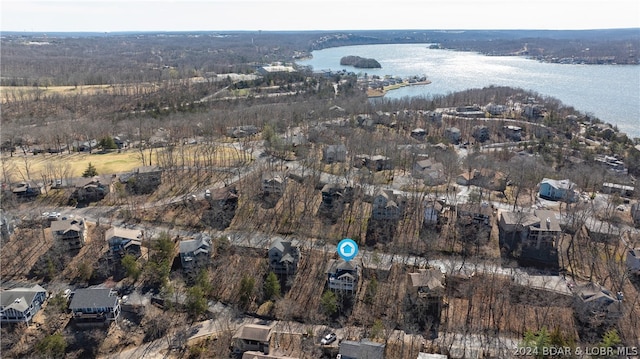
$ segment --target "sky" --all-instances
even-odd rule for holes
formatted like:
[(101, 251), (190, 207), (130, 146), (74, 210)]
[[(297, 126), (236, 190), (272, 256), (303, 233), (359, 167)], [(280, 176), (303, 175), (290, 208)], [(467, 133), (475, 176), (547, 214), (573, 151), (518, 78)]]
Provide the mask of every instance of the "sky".
[(67, 32), (169, 31), (221, 31), (244, 30), (252, 31), (317, 30), (423, 29), (428, 30), (473, 29), (548, 29), (552, 30), (583, 29), (640, 28), (640, 0), (349, 0), (132, 0), (33, 1), (25, 0), (0, 0), (0, 31)]

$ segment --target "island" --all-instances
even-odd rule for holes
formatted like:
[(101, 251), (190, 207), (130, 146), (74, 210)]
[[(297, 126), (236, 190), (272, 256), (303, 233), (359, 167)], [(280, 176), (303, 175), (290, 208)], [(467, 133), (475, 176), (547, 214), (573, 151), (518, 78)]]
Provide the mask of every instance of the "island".
[(364, 58), (357, 56), (346, 56), (341, 58), (340, 63), (342, 65), (348, 65), (353, 66), (357, 68), (382, 68), (381, 64), (376, 60), (372, 58)]

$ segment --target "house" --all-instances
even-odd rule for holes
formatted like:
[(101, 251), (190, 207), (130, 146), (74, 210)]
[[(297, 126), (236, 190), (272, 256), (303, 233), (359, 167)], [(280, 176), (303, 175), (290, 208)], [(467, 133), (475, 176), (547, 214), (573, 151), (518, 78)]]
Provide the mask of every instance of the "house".
[(179, 254), (182, 267), (185, 273), (191, 273), (205, 267), (209, 264), (212, 253), (212, 241), (209, 236), (201, 233), (194, 239), (181, 241), (179, 245)]
[(632, 204), (631, 209), (631, 217), (633, 218), (634, 222), (636, 225), (640, 225), (640, 202)]
[(442, 116), (443, 116), (442, 112), (438, 111), (426, 111), (424, 114), (425, 119), (439, 126), (442, 122)]
[(622, 293), (614, 295), (607, 289), (596, 283), (590, 282), (584, 285), (578, 286), (574, 289), (575, 298), (574, 303), (575, 311), (581, 321), (585, 323), (592, 322), (598, 323), (611, 322), (616, 320), (622, 316)]
[(120, 175), (120, 182), (126, 185), (127, 190), (134, 194), (150, 194), (158, 188), (162, 182), (162, 170), (156, 166), (144, 166), (138, 168), (131, 172)]
[(368, 155), (356, 155), (355, 158), (354, 166), (359, 167), (365, 167), (372, 171), (376, 171), (389, 170), (393, 168), (390, 158), (385, 156), (379, 155), (370, 156)]
[(340, 343), (338, 355), (340, 359), (384, 359), (385, 355), (385, 345), (380, 343), (373, 342), (365, 339), (358, 342), (354, 341), (343, 341)]
[(0, 291), (0, 323), (25, 323), (29, 324), (35, 315), (41, 308), (46, 299), (48, 294), (45, 289), (38, 285), (34, 285), (30, 287), (21, 287)]
[(227, 136), (235, 138), (242, 138), (246, 137), (251, 136), (259, 132), (259, 130), (256, 126), (252, 125), (244, 125), (242, 126), (232, 127), (228, 127), (227, 130)]
[(539, 185), (539, 195), (541, 198), (555, 201), (574, 202), (577, 197), (576, 188), (576, 184), (567, 179), (559, 180), (544, 178)]
[(276, 172), (272, 173), (264, 173), (262, 177), (262, 191), (265, 196), (275, 195), (276, 196), (282, 196), (286, 188), (287, 177), (284, 173), (280, 172)]
[(602, 192), (609, 194), (618, 194), (623, 197), (632, 197), (634, 193), (635, 188), (632, 186), (605, 182), (602, 186)]
[(296, 273), (297, 268), (300, 258), (300, 251), (298, 246), (293, 245), (291, 241), (285, 240), (278, 238), (274, 242), (268, 251), (269, 265), (271, 269), (275, 274), (292, 275)]
[(521, 141), (522, 135), (522, 128), (518, 126), (509, 125), (503, 127), (504, 133), (506, 138), (516, 142)]
[(536, 210), (532, 213), (514, 212), (504, 211), (500, 213), (498, 225), (499, 227), (499, 235), (500, 247), (511, 254), (515, 253), (519, 260), (536, 265), (546, 267), (550, 266), (555, 267), (558, 265), (558, 256), (557, 247), (562, 231), (560, 224), (560, 214), (555, 212), (546, 210)]
[(25, 199), (34, 198), (43, 193), (43, 185), (39, 185), (27, 182), (21, 182), (11, 188), (11, 192), (19, 199)]
[(331, 210), (345, 203), (348, 203), (352, 201), (353, 193), (353, 188), (344, 184), (338, 183), (329, 183), (324, 185), (321, 191), (322, 199), (321, 203), (321, 207)]
[(270, 342), (273, 325), (245, 324), (240, 327), (232, 337), (233, 345), (233, 351), (237, 354), (244, 353), (248, 351), (256, 351), (268, 354), (269, 352)]
[(399, 192), (389, 189), (379, 189), (373, 199), (372, 212), (371, 219), (378, 220), (386, 220), (397, 221), (403, 216), (407, 201), (405, 195)]
[(289, 73), (296, 72), (296, 70), (293, 66), (275, 65), (268, 65), (266, 66), (262, 66), (257, 69), (257, 72), (261, 75), (265, 76), (266, 75), (281, 73)]
[(480, 204), (461, 204), (457, 205), (457, 216), (459, 223), (466, 224), (476, 223), (479, 224), (490, 225), (490, 222), (493, 212), (492, 208), (486, 203), (482, 203)]
[(440, 303), (444, 294), (444, 274), (437, 268), (430, 268), (428, 269), (421, 269), (417, 272), (411, 273), (408, 274), (409, 284), (410, 289), (408, 293), (414, 304), (420, 301)]
[(433, 186), (445, 183), (444, 168), (443, 163), (435, 162), (429, 159), (423, 159), (416, 162), (413, 167), (412, 174), (415, 178), (424, 179), (424, 183), (427, 185)]
[(98, 146), (98, 142), (95, 138), (90, 140), (84, 141), (73, 141), (72, 143), (72, 147), (74, 151), (81, 152), (87, 152), (91, 153), (92, 150), (97, 148)]
[(479, 170), (475, 169), (471, 171), (466, 171), (458, 176), (456, 178), (456, 183), (460, 185), (467, 186), (473, 185), (495, 191), (503, 191), (506, 187), (506, 176), (501, 172), (483, 168)]
[(430, 201), (425, 204), (424, 210), (423, 225), (428, 226), (437, 224), (439, 222), (440, 218), (443, 208), (442, 204), (436, 201)]
[(338, 145), (329, 145), (323, 148), (323, 154), (322, 161), (329, 164), (336, 162), (346, 162), (347, 147), (343, 144)]
[(64, 245), (67, 250), (78, 250), (84, 246), (87, 229), (83, 218), (71, 218), (71, 219), (52, 221), (50, 227), (54, 240), (55, 240)]
[(116, 292), (110, 289), (88, 288), (86, 289), (79, 289), (72, 293), (71, 301), (69, 307), (72, 313), (73, 317), (77, 322), (100, 323), (106, 323), (117, 320), (120, 314), (121, 309), (120, 304), (120, 300)]
[(141, 245), (143, 237), (143, 232), (140, 230), (130, 229), (119, 227), (110, 227), (105, 233), (105, 239), (109, 246), (110, 252), (113, 258), (121, 258), (128, 254), (132, 255), (137, 258), (141, 256)]
[(234, 216), (237, 206), (239, 196), (235, 185), (224, 186), (224, 187), (207, 190), (205, 192), (205, 198), (210, 205), (210, 209), (220, 214), (227, 213), (231, 218)]
[(421, 141), (422, 141), (426, 138), (427, 134), (426, 130), (422, 128), (417, 128), (413, 130), (412, 129), (410, 136), (415, 139)]
[(105, 175), (101, 176), (95, 176), (88, 178), (80, 178), (75, 180), (75, 189), (70, 198), (78, 203), (87, 203), (100, 201), (106, 197), (106, 195), (112, 192), (112, 185), (114, 177), (111, 175)]
[(247, 351), (242, 354), (242, 359), (299, 359), (299, 358), (282, 355), (274, 353), (266, 354), (262, 352), (256, 351)]
[(420, 352), (418, 355), (417, 359), (446, 359), (450, 358), (446, 355), (442, 354), (437, 354)]
[(338, 260), (330, 260), (328, 264), (326, 272), (327, 276), (327, 285), (330, 290), (339, 291), (343, 291), (353, 293), (357, 290), (357, 286), (359, 278), (359, 267), (351, 261), (345, 261), (342, 259)]
[(640, 276), (640, 248), (634, 248), (636, 249), (631, 249), (627, 251), (626, 261), (627, 267), (628, 270), (632, 273)]
[(456, 115), (460, 117), (471, 118), (484, 118), (485, 116), (485, 112), (477, 105), (471, 105), (467, 106), (460, 106), (456, 108)]
[(508, 110), (507, 106), (490, 103), (485, 106), (485, 111), (486, 111), (493, 116), (498, 116), (504, 114)]
[(446, 138), (453, 144), (458, 144), (461, 138), (461, 130), (455, 127), (450, 127), (445, 129), (444, 136)]
[(483, 125), (477, 125), (479, 126), (474, 126), (472, 130), (472, 135), (478, 142), (482, 143), (487, 141), (490, 137), (490, 132), (488, 127)]

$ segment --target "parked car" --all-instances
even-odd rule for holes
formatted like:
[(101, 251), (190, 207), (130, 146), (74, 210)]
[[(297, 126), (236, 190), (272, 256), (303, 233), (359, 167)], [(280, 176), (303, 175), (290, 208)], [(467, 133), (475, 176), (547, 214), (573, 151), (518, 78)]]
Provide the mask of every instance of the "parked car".
[(321, 344), (323, 345), (327, 345), (333, 342), (337, 339), (337, 337), (335, 333), (331, 333), (326, 335), (321, 339)]

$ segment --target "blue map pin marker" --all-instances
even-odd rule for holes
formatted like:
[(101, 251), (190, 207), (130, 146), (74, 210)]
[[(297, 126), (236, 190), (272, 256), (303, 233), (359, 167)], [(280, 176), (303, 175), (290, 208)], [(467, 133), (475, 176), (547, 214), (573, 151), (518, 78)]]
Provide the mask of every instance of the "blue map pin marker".
[(337, 251), (340, 257), (346, 261), (350, 261), (357, 255), (358, 251), (358, 247), (357, 243), (353, 240), (349, 238), (345, 238), (339, 242), (337, 247)]

